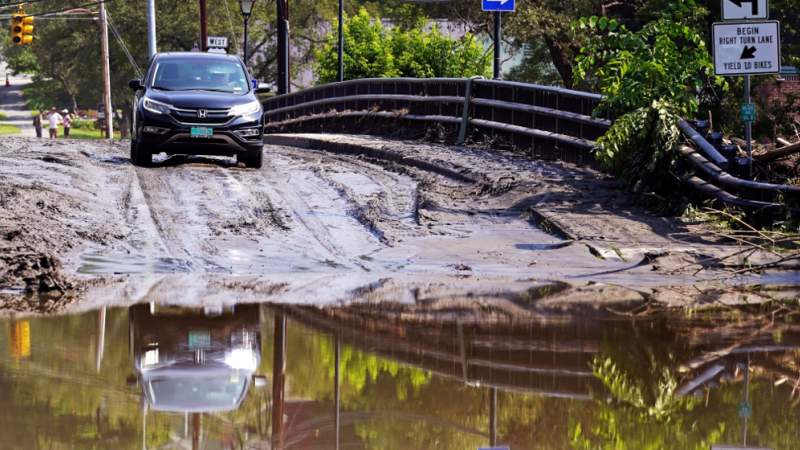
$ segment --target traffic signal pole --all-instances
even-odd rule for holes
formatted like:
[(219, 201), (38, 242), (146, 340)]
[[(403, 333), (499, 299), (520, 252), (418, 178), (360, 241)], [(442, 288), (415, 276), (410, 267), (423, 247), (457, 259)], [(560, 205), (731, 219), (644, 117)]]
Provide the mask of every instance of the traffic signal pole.
[(200, 8), (201, 35), (201, 43), (200, 47), (202, 50), (204, 52), (208, 50), (207, 44), (208, 39), (207, 14), (207, 4), (206, 0), (199, 0)]
[(101, 39), (101, 52), (103, 68), (104, 102), (106, 114), (105, 115), (105, 129), (108, 139), (113, 140), (113, 124), (114, 112), (112, 109), (111, 92), (110, 71), (109, 50), (108, 27), (106, 8), (105, 2), (100, 2), (100, 17)]

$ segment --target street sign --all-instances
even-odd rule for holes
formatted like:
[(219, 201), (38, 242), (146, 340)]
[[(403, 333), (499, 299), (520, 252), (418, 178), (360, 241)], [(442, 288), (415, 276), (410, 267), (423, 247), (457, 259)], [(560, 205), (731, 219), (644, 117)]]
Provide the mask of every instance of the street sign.
[(486, 12), (514, 12), (516, 0), (482, 0), (482, 10)]
[(748, 402), (743, 402), (738, 405), (737, 411), (738, 410), (739, 418), (750, 418), (752, 415), (752, 405)]
[(756, 112), (756, 108), (755, 104), (751, 103), (746, 103), (741, 106), (740, 115), (742, 122), (751, 123), (755, 122), (757, 117)]
[(228, 37), (208, 36), (207, 39), (207, 48), (217, 48), (228, 49)]
[(726, 22), (713, 24), (713, 39), (715, 73), (722, 76), (743, 75), (776, 74), (780, 72), (780, 26), (778, 21), (764, 21), (762, 22)]
[(767, 19), (769, 14), (768, 4), (768, 0), (722, 0), (722, 16), (723, 20), (763, 19)]

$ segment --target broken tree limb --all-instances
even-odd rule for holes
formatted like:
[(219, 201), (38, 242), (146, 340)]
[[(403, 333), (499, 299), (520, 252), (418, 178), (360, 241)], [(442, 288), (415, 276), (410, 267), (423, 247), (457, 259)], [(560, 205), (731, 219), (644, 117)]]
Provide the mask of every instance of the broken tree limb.
[(754, 155), (754, 159), (762, 163), (769, 162), (789, 156), (790, 156), (796, 153), (800, 153), (800, 142), (792, 144), (758, 155)]

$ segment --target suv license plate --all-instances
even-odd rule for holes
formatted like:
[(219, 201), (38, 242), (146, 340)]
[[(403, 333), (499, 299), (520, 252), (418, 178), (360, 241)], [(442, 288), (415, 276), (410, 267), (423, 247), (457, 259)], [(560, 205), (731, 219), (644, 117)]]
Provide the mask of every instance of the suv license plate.
[(190, 136), (193, 138), (209, 138), (213, 136), (213, 129), (208, 127), (192, 127), (190, 130)]

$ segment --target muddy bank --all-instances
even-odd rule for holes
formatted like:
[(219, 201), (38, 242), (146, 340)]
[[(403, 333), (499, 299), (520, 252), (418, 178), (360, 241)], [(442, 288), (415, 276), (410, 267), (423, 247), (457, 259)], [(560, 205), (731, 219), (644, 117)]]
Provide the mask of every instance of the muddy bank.
[[(273, 136), (267, 140), (264, 169), (248, 170), (229, 158), (160, 156), (152, 168), (134, 168), (128, 161), (126, 144), (61, 140), (54, 142), (5, 137), (0, 143), (0, 293), (8, 309), (46, 312), (66, 307), (74, 309), (136, 303), (151, 295), (193, 302), (215, 301), (335, 304), (354, 300), (365, 287), (385, 284), (459, 286), (468, 282), (477, 286), (514, 285), (558, 282), (571, 287), (571, 296), (586, 304), (601, 303), (601, 296), (578, 293), (588, 285), (618, 286), (621, 291), (604, 296), (624, 303), (630, 293), (647, 301), (668, 297), (668, 305), (686, 305), (711, 292), (731, 293), (736, 285), (797, 285), (797, 273), (778, 270), (766, 276), (729, 276), (725, 266), (737, 267), (742, 263), (733, 257), (718, 265), (705, 263), (735, 250), (699, 225), (653, 215), (636, 205), (611, 179), (588, 169), (525, 159), (514, 155), (409, 142), (393, 142), (363, 136)], [(57, 305), (41, 309), (41, 297)]]

